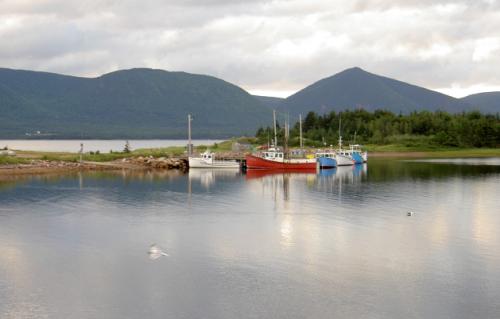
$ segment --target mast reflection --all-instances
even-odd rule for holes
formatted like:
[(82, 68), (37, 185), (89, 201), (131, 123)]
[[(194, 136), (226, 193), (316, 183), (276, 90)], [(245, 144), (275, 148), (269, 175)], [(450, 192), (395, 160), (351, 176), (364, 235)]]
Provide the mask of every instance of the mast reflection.
[(344, 188), (354, 186), (361, 183), (363, 179), (367, 176), (367, 164), (359, 164), (361, 165), (347, 166), (324, 170), (299, 170), (295, 171), (285, 170), (247, 170), (246, 175), (246, 181), (260, 181), (261, 183), (263, 192), (272, 194), (274, 200), (278, 200), (278, 194), (281, 194), (284, 201), (289, 201), (294, 194), (292, 189), (292, 185), (297, 185), (300, 192), (308, 189), (317, 191), (337, 194), (341, 196)]

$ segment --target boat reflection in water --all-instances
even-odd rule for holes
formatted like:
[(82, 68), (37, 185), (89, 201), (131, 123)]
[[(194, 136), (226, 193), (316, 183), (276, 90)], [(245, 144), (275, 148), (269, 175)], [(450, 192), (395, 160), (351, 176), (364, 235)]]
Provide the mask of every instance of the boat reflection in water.
[(321, 170), (318, 175), (316, 186), (316, 190), (322, 192), (337, 194), (339, 201), (342, 197), (343, 191), (347, 191), (352, 196), (356, 197), (363, 194), (362, 185), (362, 181), (367, 177), (367, 164), (356, 164), (352, 166), (341, 166), (333, 169)]
[(271, 193), (276, 200), (277, 194), (281, 191), (285, 201), (289, 200), (293, 195), (299, 196), (301, 192), (311, 191), (324, 192), (342, 195), (342, 189), (347, 187), (350, 189), (360, 187), (362, 182), (367, 175), (367, 164), (357, 164), (357, 165), (337, 167), (332, 169), (314, 170), (298, 170), (294, 171), (290, 170), (250, 170), (246, 171), (246, 180), (250, 182), (261, 182), (264, 193)]
[(240, 168), (226, 168), (224, 169), (190, 169), (188, 173), (189, 183), (198, 182), (203, 188), (208, 189), (215, 184), (217, 180), (221, 181), (222, 180), (230, 179), (234, 179), (241, 175)]

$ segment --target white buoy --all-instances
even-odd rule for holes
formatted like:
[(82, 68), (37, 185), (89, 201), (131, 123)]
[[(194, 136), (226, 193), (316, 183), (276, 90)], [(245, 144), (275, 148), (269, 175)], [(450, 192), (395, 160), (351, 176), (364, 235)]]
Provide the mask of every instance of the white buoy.
[(149, 257), (151, 260), (155, 260), (163, 256), (169, 256), (168, 254), (163, 251), (160, 247), (155, 244), (152, 244), (148, 252)]

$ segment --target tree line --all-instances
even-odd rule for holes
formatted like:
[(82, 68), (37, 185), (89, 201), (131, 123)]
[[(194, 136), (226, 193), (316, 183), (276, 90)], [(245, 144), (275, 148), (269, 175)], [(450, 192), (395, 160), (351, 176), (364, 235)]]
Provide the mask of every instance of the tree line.
[[(425, 146), (448, 147), (500, 147), (500, 115), (484, 114), (477, 111), (457, 113), (453, 114), (441, 111), (432, 112), (428, 111), (418, 111), (407, 114), (397, 114), (384, 110), (378, 110), (371, 112), (361, 109), (339, 112), (332, 112), (322, 115), (310, 111), (303, 120), (302, 127), (305, 146), (321, 146), (338, 145), (339, 127), (341, 121), (341, 134), (346, 144), (395, 144), (413, 147)], [(255, 134), (260, 144), (272, 143), (273, 127), (260, 127)], [(299, 143), (299, 124), (298, 120), (290, 130), (289, 145), (296, 147)], [(284, 131), (278, 122), (278, 134), (279, 144), (283, 143)]]

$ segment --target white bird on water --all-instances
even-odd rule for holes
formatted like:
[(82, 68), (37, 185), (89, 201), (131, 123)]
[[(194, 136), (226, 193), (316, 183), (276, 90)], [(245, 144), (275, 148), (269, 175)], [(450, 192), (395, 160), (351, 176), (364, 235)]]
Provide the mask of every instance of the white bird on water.
[(148, 252), (149, 257), (151, 260), (155, 260), (163, 256), (169, 256), (168, 254), (163, 251), (160, 247), (155, 244), (152, 244)]

